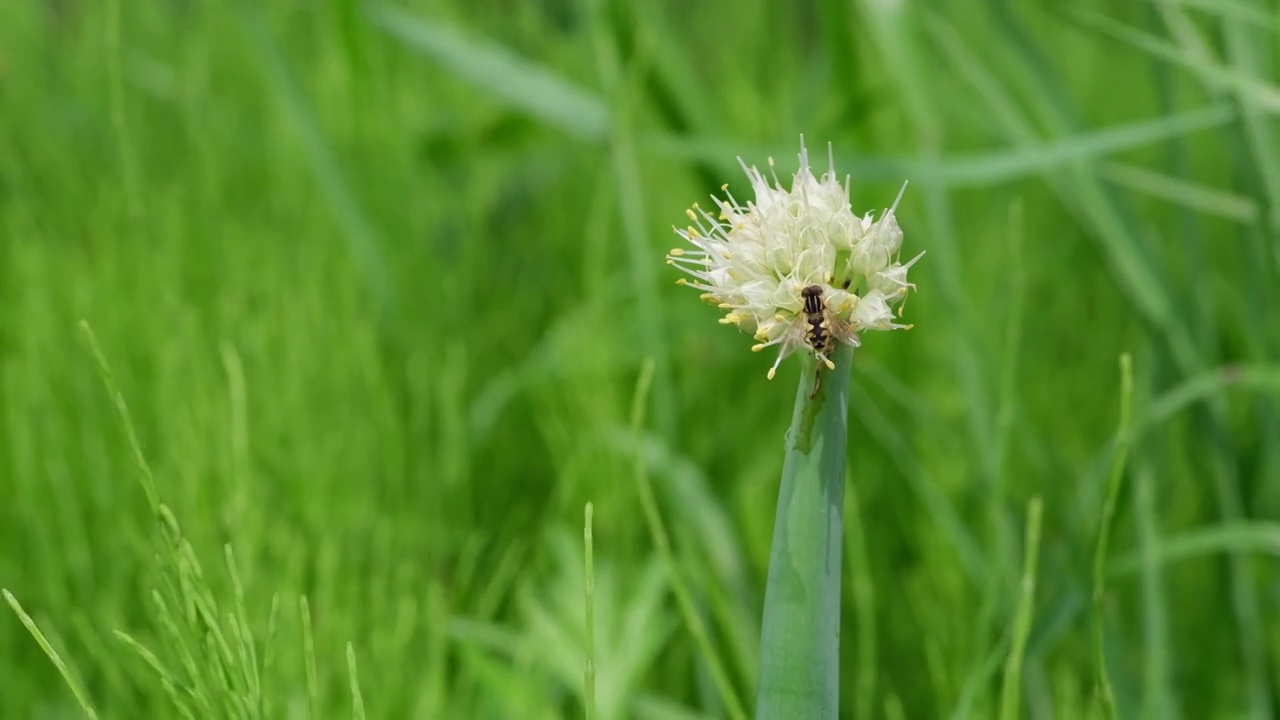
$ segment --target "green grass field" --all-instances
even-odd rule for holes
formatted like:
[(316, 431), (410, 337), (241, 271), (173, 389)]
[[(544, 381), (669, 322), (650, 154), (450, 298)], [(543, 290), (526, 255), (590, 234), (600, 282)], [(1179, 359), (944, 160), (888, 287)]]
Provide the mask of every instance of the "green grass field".
[[(908, 256), (925, 249), (906, 314), (913, 331), (871, 334), (855, 356), (849, 431), (842, 664), (842, 718), (1099, 718), (1099, 648), (1119, 718), (1274, 718), (1280, 706), (1280, 154), (1274, 117), (1280, 109), (1280, 16), (1272, 0), (648, 1), (193, 2), (185, 0), (29, 0), (0, 6), (0, 586), (12, 594), (0, 613), (0, 718), (163, 717), (577, 718), (585, 714), (584, 506), (593, 503), (595, 717), (670, 720), (728, 717), (754, 702), (761, 606), (785, 431), (801, 362), (764, 379), (772, 359), (682, 287), (662, 260), (690, 203), (748, 186), (736, 159), (793, 172), (801, 134), (818, 159), (831, 142), (857, 212), (880, 211), (911, 181), (899, 212)], [(1132, 355), (1132, 422), (1122, 431), (1122, 354)], [(1044, 503), (1039, 545), (1024, 547), (1029, 506)], [(1094, 560), (1103, 526), (1111, 531), (1099, 589)], [(641, 499), (652, 488), (662, 531)]]

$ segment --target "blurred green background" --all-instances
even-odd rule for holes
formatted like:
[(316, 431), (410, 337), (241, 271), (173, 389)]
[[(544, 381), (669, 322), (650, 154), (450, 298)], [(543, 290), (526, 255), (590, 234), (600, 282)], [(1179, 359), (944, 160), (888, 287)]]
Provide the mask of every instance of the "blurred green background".
[[(1075, 718), (1093, 714), (1092, 565), (1120, 417), (1120, 354), (1134, 356), (1132, 449), (1118, 496), (1103, 612), (1104, 652), (1122, 718), (1272, 718), (1280, 704), (1280, 446), (1277, 279), (1280, 205), (1276, 5), (1266, 0), (928, 1), (419, 0), (411, 3), (24, 0), (0, 6), (0, 575), (101, 717), (180, 717), (174, 697), (201, 717), (557, 718), (583, 715), (583, 506), (594, 502), (595, 644), (600, 718), (726, 718), (710, 668), (719, 663), (744, 706), (753, 704), (758, 627), (785, 428), (801, 361), (764, 380), (770, 362), (662, 265), (686, 207), (729, 184), (740, 199), (748, 187), (735, 159), (794, 172), (801, 133), (819, 159), (830, 141), (858, 212), (879, 211), (910, 180), (899, 214), (919, 290), (906, 305), (913, 331), (869, 334), (857, 355), (850, 423), (842, 698), (845, 718), (994, 717), (1006, 681), (1020, 685), (1022, 717)], [(65, 718), (81, 713), (73, 693), (18, 616), (0, 612), (0, 717)], [(1029, 500), (1045, 503), (1034, 612), (1021, 671), (1007, 674)], [(159, 495), (181, 529), (152, 515), (142, 469), (80, 320), (96, 335)], [(641, 506), (650, 482), (672, 550), (665, 556)], [(672, 595), (673, 577), (687, 586), (687, 614)], [(636, 394), (643, 368), (653, 368), (651, 391)]]

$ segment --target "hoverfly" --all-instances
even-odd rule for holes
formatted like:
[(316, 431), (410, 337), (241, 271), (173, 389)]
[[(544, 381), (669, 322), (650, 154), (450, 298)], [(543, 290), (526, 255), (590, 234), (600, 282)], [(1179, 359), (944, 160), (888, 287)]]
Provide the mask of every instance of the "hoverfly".
[[(855, 327), (832, 311), (823, 299), (824, 289), (819, 285), (810, 285), (802, 289), (801, 294), (806, 324), (805, 342), (814, 352), (819, 361), (829, 369), (834, 369), (834, 364), (827, 355), (833, 348), (836, 341), (856, 346), (859, 344)], [(811, 397), (815, 395), (820, 387), (821, 365), (815, 370), (815, 382)]]

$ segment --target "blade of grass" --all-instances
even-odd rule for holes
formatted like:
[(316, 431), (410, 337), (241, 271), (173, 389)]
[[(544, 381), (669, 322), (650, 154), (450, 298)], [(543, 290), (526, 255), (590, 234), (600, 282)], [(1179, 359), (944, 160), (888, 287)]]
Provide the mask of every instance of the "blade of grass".
[[(728, 125), (724, 120), (726, 110), (717, 103), (705, 103), (705, 87), (698, 46), (679, 43), (662, 43), (661, 52), (650, 53), (651, 77), (646, 93), (655, 106), (662, 110), (668, 126), (682, 134), (722, 133)], [(668, 8), (658, 3), (631, 3), (629, 11), (635, 13), (634, 23), (653, 37), (674, 37), (679, 30), (678, 24), (674, 26), (668, 15), (673, 9), (682, 20), (683, 15), (678, 8)], [(736, 164), (725, 160), (733, 157), (732, 148), (726, 148), (727, 152), (717, 155), (720, 172), (711, 172), (718, 166), (713, 163), (703, 163), (704, 182), (711, 187), (719, 186), (720, 182), (711, 178), (736, 172), (738, 168)]]
[[(1159, 471), (1150, 463), (1168, 452), (1167, 432), (1160, 435), (1144, 437), (1143, 459), (1135, 466), (1132, 497), (1134, 521), (1143, 565), (1139, 582), (1141, 615), (1141, 670), (1138, 674), (1136, 711), (1144, 718), (1177, 720), (1180, 716), (1178, 693), (1194, 698), (1197, 691), (1174, 679), (1178, 666), (1189, 663), (1173, 654), (1169, 623), (1169, 601), (1166, 596), (1163, 568), (1154, 559), (1161, 543), (1158, 514), (1152, 484)], [(1206, 365), (1220, 361), (1216, 340), (1221, 336), (1219, 298), (1211, 284), (1203, 282), (1203, 268), (1225, 248), (1208, 246), (1202, 215), (1183, 201), (1181, 215), (1174, 220), (1177, 234), (1176, 245), (1182, 248), (1184, 258), (1170, 274), (1172, 283), (1183, 288), (1175, 300)], [(1217, 44), (1205, 26), (1180, 8), (1169, 4), (1159, 4), (1146, 14), (1148, 27), (1157, 34), (1164, 32), (1179, 45), (1184, 55), (1202, 62), (1210, 62)], [(1148, 62), (1157, 84), (1160, 110), (1171, 113), (1180, 103), (1180, 68), (1152, 56)], [(1168, 144), (1164, 169), (1172, 176), (1185, 177), (1196, 174), (1190, 167), (1191, 142), (1179, 141)], [(1243, 138), (1229, 139), (1240, 134), (1234, 126), (1225, 131), (1234, 176), (1240, 176), (1239, 168), (1250, 164)], [(1156, 362), (1144, 381), (1149, 393), (1167, 387), (1170, 380), (1161, 368), (1158, 349), (1152, 354)], [(1244, 225), (1245, 237), (1259, 233), (1265, 200), (1255, 194), (1248, 200), (1254, 212)], [(1229, 99), (1226, 92), (1209, 91), (1210, 100)], [(1237, 105), (1243, 123), (1248, 109)], [(1263, 303), (1245, 303), (1248, 307), (1263, 307)], [(1257, 263), (1252, 278), (1265, 263)]]
[(786, 437), (784, 463), (773, 532), (762, 622), (756, 713), (757, 720), (796, 718), (824, 719), (837, 717), (839, 710), (839, 640), (845, 455), (852, 347), (842, 345), (834, 357), (835, 369), (823, 374), (815, 393), (812, 372), (820, 372), (815, 363), (801, 376), (789, 431)]
[[(1048, 174), (1065, 166), (1099, 159), (1196, 133), (1223, 128), (1236, 120), (1236, 113), (1228, 104), (1215, 104), (1204, 108), (1048, 139), (1029, 136), (1014, 147), (975, 153), (953, 153), (928, 161), (911, 158), (839, 153), (834, 156), (838, 166), (848, 168), (852, 179), (866, 181), (893, 180), (907, 177), (949, 188), (971, 188), (1005, 184), (1032, 176)], [(738, 156), (785, 156), (788, 150), (708, 138), (674, 137), (650, 133), (642, 136), (641, 141), (645, 149), (672, 158), (707, 162), (727, 173), (733, 171), (728, 159)], [(939, 22), (932, 29), (936, 37), (946, 38), (952, 31)]]
[(585, 714), (586, 720), (593, 720), (597, 717), (596, 702), (595, 633), (594, 601), (595, 585), (593, 546), (593, 504), (588, 502), (585, 507), (584, 532), (585, 558), (585, 586), (584, 590), (586, 651), (586, 657), (584, 674)]
[[(1084, 215), (1094, 226), (1096, 236), (1117, 270), (1118, 280), (1142, 315), (1156, 328), (1173, 364), (1185, 374), (1203, 370), (1202, 349), (1196, 344), (1189, 329), (1174, 310), (1167, 279), (1162, 279), (1150, 247), (1142, 238), (1157, 235), (1156, 228), (1141, 228), (1131, 215), (1126, 215), (1118, 199), (1089, 176), (1083, 167), (1064, 174), (1069, 181), (1063, 185), (1079, 204)], [(1020, 47), (1021, 67), (1032, 68), (1032, 82), (1026, 83), (1027, 91), (1049, 109), (1057, 127), (1072, 127), (1078, 124), (1076, 116), (1065, 111), (1070, 105), (1061, 83), (1049, 69), (1043, 52), (1021, 32), (1012, 13), (1002, 5), (997, 5), (1010, 35)], [(1231, 557), (1230, 562), (1232, 600), (1237, 620), (1237, 639), (1244, 653), (1245, 669), (1252, 696), (1262, 674), (1255, 650), (1262, 635), (1259, 631), (1253, 578), (1241, 558)], [(1240, 515), (1241, 503), (1230, 450), (1223, 445), (1227, 436), (1225, 411), (1215, 402), (1206, 414), (1212, 436), (1220, 441), (1213, 448), (1214, 488), (1225, 517), (1232, 520)]]
[[(1250, 228), (1242, 264), (1245, 272), (1245, 323), (1264, 328), (1272, 318), (1270, 297), (1275, 268), (1280, 264), (1280, 175), (1280, 157), (1273, 126), (1274, 108), (1269, 108), (1256, 92), (1236, 87), (1243, 133), (1235, 134), (1237, 167), (1245, 169), (1243, 182), (1266, 213), (1264, 221)], [(1238, 623), (1250, 715), (1257, 720), (1268, 720), (1275, 716), (1274, 680), (1269, 665), (1267, 624), (1259, 604), (1258, 569), (1247, 558), (1235, 553), (1228, 558), (1234, 614)], [(1224, 519), (1243, 519), (1250, 501), (1245, 494), (1241, 458), (1242, 448), (1230, 423), (1229, 411), (1221, 397), (1209, 402), (1210, 431), (1217, 451), (1214, 457), (1214, 488)], [(1225, 44), (1227, 66), (1242, 76), (1268, 78), (1268, 86), (1280, 94), (1280, 88), (1274, 81), (1275, 59), (1271, 50), (1271, 38), (1247, 22), (1223, 19), (1221, 31)], [(1275, 333), (1245, 332), (1245, 337), (1253, 356), (1269, 360), (1274, 357)], [(1275, 437), (1279, 423), (1274, 407), (1265, 406), (1256, 414), (1260, 437)], [(1269, 467), (1277, 456), (1274, 443), (1264, 443), (1260, 465)], [(1264, 471), (1258, 473), (1264, 480), (1257, 492), (1269, 495), (1275, 493), (1274, 476)]]
[[(988, 490), (995, 484), (998, 462), (990, 439), (996, 414), (988, 387), (991, 381), (989, 358), (978, 345), (974, 329), (970, 295), (964, 289), (965, 270), (957, 239), (948, 188), (937, 177), (933, 169), (927, 169), (922, 182), (929, 236), (933, 240), (929, 255), (934, 258), (940, 295), (951, 311), (955, 349), (950, 355), (963, 392), (966, 430), (976, 454), (976, 467), (971, 471)], [(922, 168), (938, 168), (943, 164), (945, 135), (931, 91), (935, 76), (922, 48), (914, 18), (900, 5), (864, 0), (859, 4), (877, 48), (907, 109), (910, 122), (918, 135)], [(958, 546), (971, 560), (968, 568), (976, 574), (975, 585), (993, 593), (997, 591), (996, 574), (982, 553)], [(956, 535), (968, 535), (967, 529), (961, 521), (956, 527)]]
[[(1264, 309), (1272, 306), (1272, 267), (1280, 260), (1279, 245), (1272, 241), (1277, 220), (1274, 140), (1265, 118), (1266, 112), (1258, 109), (1247, 95), (1227, 89), (1208, 89), (1211, 99), (1230, 98), (1240, 106), (1240, 121), (1225, 138), (1232, 171), (1237, 183), (1251, 195), (1263, 221), (1248, 225), (1241, 239), (1244, 252), (1239, 253), (1243, 278), (1239, 285), (1247, 313), (1245, 321), (1256, 325), (1267, 320)], [(1160, 4), (1154, 7), (1184, 56), (1199, 64), (1214, 64), (1215, 39), (1206, 36), (1205, 28), (1178, 5)], [(1270, 76), (1269, 64), (1265, 59), (1248, 62), (1256, 53), (1247, 50), (1255, 45), (1256, 34), (1247, 28), (1224, 22), (1232, 65), (1243, 66), (1245, 75)], [(1200, 309), (1210, 307), (1208, 288), (1202, 283), (1189, 279), (1195, 290), (1185, 298), (1195, 306), (1189, 317), (1200, 326), (1202, 339), (1217, 335), (1216, 318)], [(1275, 356), (1267, 333), (1245, 332), (1245, 341), (1254, 358), (1267, 359)], [(1263, 418), (1265, 435), (1273, 435), (1276, 422), (1274, 412)], [(1194, 256), (1189, 258), (1189, 266), (1197, 268), (1203, 264)], [(1198, 242), (1187, 247), (1203, 258)], [(1184, 222), (1184, 235), (1194, 226)], [(1264, 218), (1261, 211), (1268, 208), (1272, 213)], [(1177, 67), (1165, 62), (1165, 69)]]
[(317, 120), (316, 114), (294, 74), (284, 50), (270, 29), (263, 10), (253, 4), (245, 4), (240, 18), (257, 50), (266, 75), (286, 114), (292, 121), (316, 181), (343, 232), (352, 256), (364, 275), (366, 285), (384, 322), (390, 322), (397, 314), (396, 291), (377, 232), (345, 176)]
[(321, 717), (320, 701), (314, 639), (309, 603), (306, 596), (302, 594), (299, 598), (299, 608), (302, 632), (303, 656), (309, 715), (314, 720)]
[(231, 629), (238, 631), (239, 636), (236, 643), (238, 666), (243, 675), (244, 687), (247, 693), (247, 702), (249, 707), (254, 708), (260, 707), (263, 701), (261, 685), (262, 681), (261, 671), (249, 621), (245, 600), (245, 593), (231, 545), (227, 543), (224, 547), (224, 554), (233, 591), (234, 612), (231, 616)]
[(636, 86), (647, 70), (652, 53), (645, 38), (641, 38), (628, 67), (623, 67), (600, 0), (595, 0), (587, 5), (592, 21), (592, 37), (597, 67), (612, 110), (608, 127), (609, 154), (618, 196), (623, 238), (629, 258), (628, 264), (636, 297), (636, 319), (646, 351), (656, 361), (652, 391), (657, 429), (665, 441), (672, 442), (678, 435), (678, 421), (663, 316), (662, 300), (656, 289), (655, 263), (650, 261), (652, 250), (648, 239), (643, 187), (631, 118), (638, 110)]
[[(1273, 130), (1275, 108), (1268, 108), (1251, 93), (1239, 92), (1241, 122), (1256, 174), (1258, 199), (1271, 213), (1266, 225), (1275, 229), (1280, 208), (1280, 153)], [(1227, 61), (1232, 69), (1246, 77), (1268, 77), (1273, 73), (1274, 60), (1264, 39), (1259, 37), (1258, 27), (1245, 21), (1224, 19), (1222, 30), (1225, 41)], [(1271, 87), (1280, 93), (1280, 88), (1272, 83)]]
[(911, 445), (904, 433), (894, 426), (877, 402), (863, 394), (859, 394), (860, 399), (854, 409), (869, 435), (875, 442), (889, 451), (912, 492), (918, 499), (932, 521), (946, 537), (968, 579), (979, 587), (991, 571), (990, 564), (974, 534), (969, 529), (960, 511), (943, 490), (931, 480), (928, 472), (913, 455)]
[(857, 644), (855, 672), (856, 676), (854, 706), (855, 710), (854, 717), (858, 720), (869, 720), (872, 716), (876, 694), (877, 672), (877, 644), (874, 577), (868, 556), (866, 534), (858, 503), (856, 483), (847, 488), (846, 501), (846, 516), (849, 520), (845, 541), (845, 552), (850, 561), (850, 581), (856, 622)]
[(184, 698), (176, 690), (177, 685), (172, 674), (168, 671), (152, 651), (125, 632), (116, 629), (113, 635), (136, 654), (160, 680), (162, 687), (169, 691), (169, 696), (175, 707), (190, 714), (189, 708)]
[[(1280, 184), (1276, 144), (1269, 117), (1272, 113), (1258, 106), (1249, 94), (1233, 87), (1215, 91), (1210, 87), (1210, 95), (1233, 95), (1240, 108), (1239, 130), (1229, 135), (1227, 145), (1237, 183), (1249, 192), (1258, 207), (1270, 211), (1263, 221), (1248, 225), (1242, 238), (1243, 252), (1239, 253), (1242, 278), (1237, 284), (1243, 296), (1244, 322), (1254, 326), (1265, 324), (1269, 317), (1264, 309), (1272, 306), (1273, 269), (1280, 261), (1280, 242), (1274, 229), (1280, 222)], [(1228, 64), (1246, 77), (1268, 78), (1273, 75), (1270, 37), (1260, 31), (1255, 23), (1225, 14), (1221, 18), (1221, 31)], [(1155, 7), (1185, 57), (1201, 65), (1213, 65), (1216, 42), (1194, 18), (1179, 5), (1159, 2)], [(1274, 334), (1247, 332), (1244, 340), (1254, 358), (1267, 359), (1274, 357)], [(1261, 436), (1275, 436), (1279, 421), (1275, 412), (1264, 409), (1259, 414)], [(1213, 337), (1217, 331), (1212, 316), (1200, 312), (1204, 338)], [(1199, 308), (1206, 307), (1207, 289), (1196, 283), (1199, 288), (1189, 299)], [(1274, 465), (1275, 449), (1270, 443), (1264, 452), (1263, 465)], [(1254, 682), (1255, 705), (1268, 703)], [(1261, 477), (1275, 477), (1274, 473), (1263, 472)], [(1250, 651), (1256, 659), (1260, 652), (1256, 649)], [(1255, 667), (1260, 667), (1262, 661), (1254, 660)], [(1200, 267), (1193, 259), (1191, 267)]]
[(895, 694), (890, 694), (886, 699), (884, 707), (884, 717), (888, 720), (907, 720), (907, 716), (900, 698)]
[(1001, 701), (1001, 720), (1014, 720), (1020, 717), (1020, 692), (1022, 681), (1022, 668), (1026, 645), (1034, 614), (1034, 603), (1041, 530), (1043, 503), (1037, 496), (1029, 502), (1024, 550), (1023, 571), (1020, 583), (1019, 599), (1016, 607), (1011, 647), (1005, 668)]
[(1146, 0), (1156, 5), (1189, 8), (1205, 12), (1206, 14), (1215, 15), (1224, 20), (1233, 20), (1245, 22), (1256, 27), (1267, 29), (1273, 32), (1280, 32), (1280, 17), (1261, 9), (1236, 0)]
[(356, 657), (353, 644), (349, 641), (346, 645), (346, 657), (353, 708), (353, 720), (366, 720), (366, 713), (361, 689), (358, 676)]
[(950, 720), (966, 720), (973, 715), (973, 707), (981, 693), (988, 687), (1000, 669), (1002, 658), (1007, 658), (1006, 651), (1012, 640), (1012, 628), (1008, 629), (998, 643), (990, 649), (980, 661), (973, 664), (959, 690), (955, 704), (949, 716)]
[(134, 459), (139, 469), (139, 480), (153, 513), (159, 516), (160, 501), (153, 473), (143, 451), (135, 430), (127, 403), (116, 385), (111, 367), (100, 347), (93, 331), (87, 321), (81, 319), (80, 326), (81, 333), (94, 356), (100, 376), (110, 395), (123, 424)]
[(990, 552), (999, 558), (993, 565), (992, 586), (981, 611), (984, 625), (996, 621), (995, 615), (1003, 604), (1000, 589), (1012, 583), (1011, 573), (1017, 566), (1017, 549), (1013, 524), (1008, 516), (1010, 486), (1014, 479), (1010, 471), (1013, 430), (1019, 403), (1017, 388), (1019, 357), (1022, 346), (1022, 317), (1025, 298), (1026, 271), (1023, 258), (1026, 229), (1022, 198), (1017, 198), (1009, 205), (1008, 242), (1008, 312), (1004, 327), (1000, 379), (998, 383), (994, 439), (996, 464), (988, 510), (988, 522), (994, 547)]
[[(998, 381), (992, 445), (995, 462), (990, 495), (986, 502), (986, 517), (991, 547), (984, 553), (990, 556), (990, 577), (976, 615), (978, 626), (984, 628), (1005, 625), (1009, 605), (1008, 588), (1015, 586), (1012, 574), (1017, 570), (1019, 549), (1015, 537), (1015, 526), (1009, 512), (1010, 463), (1011, 439), (1019, 400), (1016, 389), (1022, 329), (1022, 310), (1025, 292), (1025, 270), (1023, 262), (1025, 224), (1022, 198), (1016, 198), (1009, 204), (1008, 243), (1006, 252), (1009, 279), (1007, 283), (1008, 304), (1000, 356), (1002, 370)], [(966, 673), (953, 708), (953, 717), (967, 717), (979, 689), (987, 685), (977, 677), (997, 672), (1003, 652), (993, 657), (982, 642), (976, 646), (977, 653), (968, 661), (973, 668)], [(1006, 636), (1002, 643), (1007, 644), (1010, 639)]]
[[(112, 711), (135, 717), (143, 712), (138, 702), (126, 699), (141, 674), (137, 668), (124, 667), (115, 648), (107, 642), (109, 636), (105, 636), (97, 629), (86, 608), (71, 613), (69, 620), (78, 649), (79, 665), (92, 668), (95, 678), (94, 688), (86, 690), (89, 694), (111, 699)], [(66, 643), (57, 643), (56, 638), (51, 638), (51, 643), (66, 646)], [(142, 681), (148, 681), (157, 676), (145, 676)]]
[[(1162, 42), (1113, 24), (1124, 42), (1137, 41), (1143, 51), (1176, 67), (1190, 68), (1212, 95), (1232, 95), (1241, 108), (1241, 127), (1226, 136), (1236, 175), (1252, 194), (1259, 207), (1269, 211), (1264, 221), (1248, 227), (1240, 256), (1241, 279), (1235, 285), (1242, 291), (1246, 325), (1259, 328), (1268, 324), (1273, 269), (1280, 256), (1277, 234), (1276, 179), (1274, 140), (1264, 115), (1274, 114), (1274, 102), (1280, 88), (1265, 79), (1271, 75), (1270, 58), (1259, 57), (1257, 35), (1249, 28), (1224, 27), (1231, 66), (1224, 69), (1214, 58), (1217, 42), (1179, 8), (1162, 4), (1159, 12), (1178, 44), (1174, 53)], [(1233, 553), (1227, 557), (1232, 618), (1235, 623), (1252, 718), (1273, 717), (1272, 680), (1267, 670), (1266, 634), (1258, 599), (1258, 586), (1254, 565), (1241, 555)], [(1213, 491), (1222, 516), (1228, 523), (1243, 519), (1246, 510), (1239, 445), (1224, 398), (1213, 396), (1193, 413), (1197, 436), (1210, 438), (1212, 452), (1208, 455)], [(1246, 332), (1243, 338), (1253, 357), (1271, 360), (1271, 333)], [(1275, 436), (1276, 413), (1264, 407), (1259, 414), (1260, 436)], [(1203, 337), (1217, 337), (1216, 318), (1207, 312), (1198, 314)], [(1275, 444), (1264, 444), (1262, 465), (1271, 465)], [(1204, 371), (1203, 364), (1179, 362), (1184, 373)], [(1198, 286), (1189, 299), (1208, 298)], [(1212, 346), (1202, 350), (1209, 363), (1214, 360)], [(1256, 492), (1266, 495), (1273, 491), (1260, 487)]]
[[(1190, 367), (1196, 364), (1195, 346), (1173, 312), (1168, 291), (1152, 264), (1140, 233), (1133, 230), (1115, 199), (1099, 181), (1085, 158), (1078, 158), (1047, 180), (1069, 206), (1074, 205), (1092, 227), (1117, 276), (1117, 281), (1146, 320), (1162, 331), (1180, 365)], [(934, 36), (1001, 122), (1004, 131), (1020, 145), (1033, 145), (1039, 143), (1037, 131), (1003, 84), (986, 64), (983, 56), (974, 52), (946, 22), (939, 19), (930, 24)], [(1066, 108), (1068, 101), (1059, 81), (1046, 67), (1047, 62), (1003, 5), (994, 5), (1004, 30), (1017, 50), (1012, 56), (1027, 77), (1025, 84), (1033, 93), (1032, 100), (1047, 110), (1053, 129), (1058, 133), (1072, 133), (1077, 125), (1072, 114)], [(1224, 124), (1230, 120), (1223, 116), (1220, 121)]]
[(91, 704), (88, 695), (75, 678), (66, 664), (33, 620), (24, 610), (15, 596), (8, 589), (1, 589), (0, 593), (6, 601), (58, 671), (67, 685), (86, 716), (92, 720), (96, 720), (98, 716)]
[[(1276, 269), (1280, 267), (1280, 150), (1277, 144), (1273, 113), (1266, 112), (1249, 97), (1242, 94), (1239, 98), (1243, 133), (1235, 139), (1244, 149), (1236, 155), (1250, 169), (1243, 181), (1259, 205), (1269, 211), (1264, 222), (1256, 224), (1248, 235), (1248, 251), (1242, 255), (1242, 265), (1246, 273), (1246, 322), (1251, 326), (1266, 327), (1274, 317), (1272, 299)], [(1225, 42), (1227, 62), (1245, 75), (1274, 78), (1276, 64), (1275, 39), (1249, 20), (1223, 17), (1221, 30)], [(1255, 643), (1246, 647), (1250, 664), (1259, 671), (1249, 679), (1254, 717), (1273, 717), (1276, 663), (1271, 662), (1272, 672), (1265, 671), (1269, 654), (1261, 637), (1254, 637)], [(1274, 497), (1278, 490), (1276, 466), (1280, 461), (1280, 450), (1273, 441), (1263, 444), (1257, 472), (1262, 481), (1258, 494)], [(1280, 333), (1246, 332), (1246, 338), (1253, 357), (1270, 360), (1280, 352)], [(1267, 404), (1255, 413), (1259, 437), (1274, 438), (1280, 436), (1280, 410)], [(1261, 635), (1266, 628), (1260, 625), (1251, 628)]]
[(1097, 544), (1094, 559), (1093, 590), (1093, 644), (1095, 668), (1095, 699), (1104, 718), (1115, 718), (1115, 700), (1107, 673), (1104, 651), (1103, 624), (1106, 575), (1105, 571), (1112, 523), (1119, 497), (1131, 436), (1133, 381), (1131, 357), (1126, 353), (1120, 357), (1121, 384), (1119, 422), (1101, 517)]
[(1199, 402), (1220, 396), (1226, 389), (1235, 388), (1280, 396), (1280, 366), (1268, 365), (1257, 365), (1245, 366), (1233, 365), (1215, 369), (1195, 376), (1166, 391), (1149, 403), (1135, 425), (1135, 434), (1142, 434), (1152, 430), (1166, 422), (1175, 414), (1189, 408)]
[(147, 226), (139, 222), (142, 218), (142, 208), (139, 189), (139, 176), (136, 164), (136, 158), (128, 123), (122, 70), (123, 56), (121, 33), (121, 0), (108, 0), (106, 4), (106, 14), (104, 26), (106, 61), (110, 91), (110, 114), (112, 130), (115, 137), (115, 146), (124, 191), (127, 214), (131, 227), (140, 232)]
[[(693, 601), (693, 596), (681, 569), (675, 560), (668, 535), (662, 520), (649, 476), (644, 454), (636, 453), (635, 478), (642, 509), (655, 546), (667, 570), (682, 618), (709, 668), (713, 682), (729, 716), (734, 720), (745, 720), (746, 714), (729, 678), (723, 663), (711, 642), (707, 628)], [(633, 433), (643, 427), (648, 393), (654, 376), (654, 361), (648, 358), (640, 370), (633, 398), (630, 421)]]
[(270, 681), (274, 667), (276, 648), (276, 637), (278, 626), (278, 618), (280, 603), (279, 593), (273, 593), (269, 613), (267, 634), (262, 665), (263, 687), (258, 713), (260, 717), (273, 717)]
[(1100, 167), (1100, 175), (1104, 178), (1155, 198), (1169, 201), (1189, 210), (1228, 219), (1239, 223), (1250, 224), (1257, 221), (1261, 215), (1257, 204), (1245, 196), (1212, 188), (1181, 178), (1171, 176), (1135, 165), (1117, 162), (1109, 162)]
[(527, 59), (514, 55), (499, 45), (466, 35), (438, 20), (428, 20), (387, 5), (369, 5), (367, 10), (373, 22), (412, 50), (441, 64), (457, 75), (482, 88), (514, 108), (582, 139), (598, 140), (606, 137), (609, 121), (608, 109), (601, 98)]
[(1280, 111), (1280, 87), (1254, 76), (1247, 75), (1234, 68), (1215, 62), (1206, 62), (1182, 52), (1176, 45), (1095, 12), (1069, 8), (1065, 11), (1075, 20), (1088, 27), (1136, 49), (1188, 70), (1197, 76), (1207, 85), (1213, 88), (1231, 90), (1248, 99), (1259, 108), (1274, 112)]
[(1108, 574), (1113, 577), (1120, 578), (1142, 571), (1144, 562), (1151, 561), (1162, 566), (1221, 554), (1250, 553), (1280, 557), (1280, 523), (1261, 521), (1240, 520), (1162, 538), (1150, 558), (1146, 558), (1141, 550), (1124, 554), (1113, 560), (1108, 567)]
[(1042, 173), (1067, 165), (1118, 153), (1129, 149), (1146, 146), (1203, 131), (1221, 128), (1236, 119), (1234, 111), (1227, 105), (1216, 105), (1205, 108), (1038, 142), (1015, 150), (986, 153), (967, 158), (952, 156), (938, 163), (934, 172), (939, 182), (950, 187), (980, 186), (1007, 182), (1037, 173)]
[(1162, 567), (1156, 560), (1163, 542), (1159, 535), (1154, 499), (1152, 471), (1144, 465), (1135, 471), (1134, 490), (1135, 514), (1138, 528), (1139, 552), (1142, 561), (1141, 574), (1141, 593), (1144, 645), (1142, 718), (1175, 718), (1173, 692), (1169, 681), (1171, 676), (1167, 613), (1164, 596)]
[(719, 499), (710, 479), (692, 459), (675, 451), (670, 444), (652, 433), (636, 434), (624, 427), (610, 433), (609, 437), (612, 447), (627, 454), (643, 454), (649, 471), (663, 480), (660, 484), (665, 500), (680, 521), (691, 527), (700, 539), (700, 551), (705, 554), (708, 565), (721, 584), (732, 590), (743, 588), (748, 575), (731, 518)]

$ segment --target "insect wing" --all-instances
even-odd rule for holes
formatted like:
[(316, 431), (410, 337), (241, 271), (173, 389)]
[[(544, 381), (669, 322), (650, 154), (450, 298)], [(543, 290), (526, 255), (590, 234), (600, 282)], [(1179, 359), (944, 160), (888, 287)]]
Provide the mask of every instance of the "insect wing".
[(856, 346), (860, 344), (858, 339), (856, 326), (840, 317), (828, 309), (825, 315), (824, 324), (830, 336), (843, 343)]

